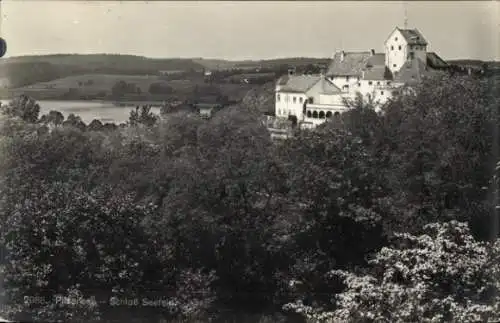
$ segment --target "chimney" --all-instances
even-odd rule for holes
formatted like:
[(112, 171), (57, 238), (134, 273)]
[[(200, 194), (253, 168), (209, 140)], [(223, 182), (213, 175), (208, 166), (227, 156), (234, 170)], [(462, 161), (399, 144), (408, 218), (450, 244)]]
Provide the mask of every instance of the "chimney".
[(340, 57), (341, 62), (343, 62), (345, 57), (345, 52), (343, 49), (341, 52), (341, 59)]
[(371, 55), (374, 56), (375, 54), (375, 50), (373, 49), (371, 49)]

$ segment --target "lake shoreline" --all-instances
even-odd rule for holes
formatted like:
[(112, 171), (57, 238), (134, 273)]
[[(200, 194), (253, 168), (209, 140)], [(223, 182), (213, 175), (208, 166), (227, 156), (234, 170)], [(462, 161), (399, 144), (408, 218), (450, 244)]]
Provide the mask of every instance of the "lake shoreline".
[[(161, 100), (156, 101), (152, 100), (142, 101), (119, 101), (100, 99), (93, 99), (87, 100), (83, 99), (79, 100), (71, 99), (35, 99), (35, 101), (39, 102), (50, 101), (73, 102), (82, 102), (95, 103), (109, 105), (113, 105), (117, 107), (125, 107), (129, 108), (130, 107), (148, 105), (154, 107), (161, 107), (168, 102), (165, 100), (161, 101)], [(0, 101), (10, 101), (14, 99), (13, 97), (8, 98), (0, 97)]]
[[(152, 102), (150, 101), (136, 101), (124, 102), (124, 105), (116, 105), (117, 101), (94, 100), (36, 100), (40, 107), (40, 116), (48, 113), (53, 110), (61, 112), (66, 119), (71, 114), (79, 116), (84, 123), (88, 124), (96, 119), (104, 123), (112, 123), (119, 124), (125, 122), (127, 122), (130, 115), (130, 112), (138, 106), (142, 106)], [(151, 107), (151, 112), (157, 115), (159, 115), (161, 111), (161, 104), (156, 104)], [(1, 99), (2, 104), (7, 104), (10, 100)]]

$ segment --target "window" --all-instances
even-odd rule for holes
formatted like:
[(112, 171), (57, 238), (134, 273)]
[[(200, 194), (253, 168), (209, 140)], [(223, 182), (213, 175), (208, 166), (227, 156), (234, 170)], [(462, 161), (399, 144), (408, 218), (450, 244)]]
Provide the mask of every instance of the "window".
[(348, 90), (349, 89), (349, 85), (344, 85), (343, 88), (344, 90)]
[(307, 111), (307, 117), (310, 118), (312, 117), (311, 111)]
[(332, 116), (332, 112), (330, 111), (329, 110), (326, 114), (326, 118), (331, 118)]
[(336, 118), (340, 117), (340, 113), (338, 111), (334, 113), (335, 118)]
[(377, 85), (380, 85), (380, 81), (377, 81)]
[(370, 81), (369, 80), (368, 85), (372, 85), (372, 81)]
[(358, 86), (360, 87), (361, 86), (361, 82), (358, 82)]
[(384, 95), (384, 91), (381, 91), (380, 94), (383, 95)]
[(394, 69), (396, 66), (396, 64), (393, 64)]
[(277, 94), (277, 100), (279, 103), (280, 99), (280, 94)]
[(317, 111), (314, 111), (312, 115), (313, 118), (318, 118), (318, 115)]
[(293, 103), (296, 103), (296, 98), (297, 97), (293, 96)]
[(299, 102), (302, 103), (303, 103), (303, 98), (301, 97), (299, 97)]
[(387, 81), (387, 85), (391, 85), (391, 81)]
[(398, 39), (398, 37), (395, 37), (395, 41), (399, 40)]
[(350, 81), (349, 80), (349, 76), (346, 76), (346, 82)]
[(324, 119), (325, 118), (325, 114), (322, 110), (320, 113), (319, 111), (319, 117), (320, 119)]
[(415, 58), (415, 53), (414, 52), (410, 52), (409, 55), (409, 59), (412, 60)]
[(391, 46), (391, 50), (394, 50), (394, 46)]
[(399, 44), (398, 49), (401, 50), (402, 48), (401, 44), (400, 46)]
[(313, 104), (314, 100), (314, 98), (313, 97), (309, 97), (308, 99), (308, 103)]

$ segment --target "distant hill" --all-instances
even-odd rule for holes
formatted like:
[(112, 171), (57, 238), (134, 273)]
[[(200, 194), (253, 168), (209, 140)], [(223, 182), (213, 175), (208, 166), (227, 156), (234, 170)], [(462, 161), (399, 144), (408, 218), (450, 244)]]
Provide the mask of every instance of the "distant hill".
[(457, 59), (453, 60), (446, 61), (450, 64), (464, 66), (479, 67), (483, 67), (485, 63), (489, 68), (500, 68), (500, 61), (487, 61), (468, 59)]
[(158, 59), (132, 55), (106, 54), (55, 54), (51, 55), (23, 56), (0, 59), (0, 87), (19, 88), (41, 82), (49, 82), (57, 79), (85, 74), (138, 75), (158, 75), (159, 71), (194, 71), (201, 72), (206, 69), (213, 70), (271, 68), (277, 68), (284, 65), (295, 66), (304, 66), (310, 64), (328, 64), (329, 58), (285, 58), (266, 60), (253, 60), (234, 61), (219, 59), (185, 58), (172, 58)]
[(126, 74), (131, 71), (147, 71), (170, 70), (187, 70), (192, 69), (199, 70), (204, 68), (192, 59), (174, 58), (162, 59), (148, 58), (143, 56), (112, 54), (55, 54), (53, 55), (25, 56), (7, 58), (0, 60), (0, 66), (7, 65), (14, 63), (46, 63), (77, 67), (85, 69), (100, 69), (104, 68), (122, 71)]
[(235, 69), (242, 68), (252, 69), (253, 68), (276, 68), (281, 65), (298, 66), (305, 66), (309, 64), (328, 64), (330, 60), (329, 58), (319, 58), (293, 57), (291, 58), (282, 58), (262, 60), (244, 60), (236, 61), (216, 59), (195, 59), (194, 61), (199, 64), (210, 70), (219, 70), (235, 68)]
[(158, 75), (158, 71), (163, 70), (173, 70), (202, 71), (204, 67), (190, 59), (156, 59), (130, 55), (122, 55), (94, 54), (90, 55), (66, 54), (62, 55), (25, 56), (0, 59), (0, 79), (9, 78), (10, 88), (17, 88), (40, 82), (48, 82), (60, 78), (88, 74), (153, 75)]

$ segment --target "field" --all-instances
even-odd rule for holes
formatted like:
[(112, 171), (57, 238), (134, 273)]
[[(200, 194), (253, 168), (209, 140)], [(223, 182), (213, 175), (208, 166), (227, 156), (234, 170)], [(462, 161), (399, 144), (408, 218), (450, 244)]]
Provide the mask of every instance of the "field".
[(42, 82), (16, 89), (17, 90), (28, 93), (32, 91), (34, 92), (57, 91), (67, 91), (72, 88), (76, 88), (85, 93), (94, 94), (101, 91), (110, 92), (113, 86), (119, 81), (124, 81), (128, 83), (133, 83), (143, 91), (147, 92), (150, 85), (153, 83), (160, 81), (158, 76), (138, 75), (124, 75), (102, 74), (85, 74), (83, 75), (66, 77), (46, 82)]
[[(9, 97), (24, 94), (31, 96), (36, 99), (64, 99), (64, 95), (68, 93), (71, 89), (78, 91), (78, 95), (103, 98), (107, 97), (111, 94), (112, 88), (117, 82), (122, 81), (133, 84), (145, 95), (145, 100), (158, 101), (164, 100), (168, 97), (177, 98), (183, 100), (189, 98), (194, 92), (197, 87), (202, 94), (206, 89), (217, 87), (216, 91), (220, 92), (221, 95), (226, 96), (231, 100), (238, 101), (242, 99), (250, 89), (256, 88), (256, 85), (238, 84), (219, 84), (211, 86), (205, 83), (202, 78), (193, 78), (182, 80), (173, 80), (165, 81), (154, 75), (127, 75), (105, 74), (85, 74), (81, 75), (65, 77), (46, 82), (41, 82), (15, 89), (8, 93), (2, 93), (4, 97)], [(170, 96), (156, 96), (148, 94), (149, 86), (153, 83), (159, 82), (163, 83), (174, 89)], [(65, 99), (79, 99), (75, 97), (68, 97)]]

